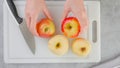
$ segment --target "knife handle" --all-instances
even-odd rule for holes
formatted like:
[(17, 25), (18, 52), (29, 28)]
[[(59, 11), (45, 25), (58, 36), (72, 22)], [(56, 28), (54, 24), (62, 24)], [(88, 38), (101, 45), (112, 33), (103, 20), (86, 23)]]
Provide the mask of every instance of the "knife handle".
[(8, 5), (11, 11), (18, 23), (19, 24), (21, 24), (23, 20), (20, 16), (19, 18), (19, 15), (18, 15), (16, 7), (13, 1), (14, 0), (7, 0)]

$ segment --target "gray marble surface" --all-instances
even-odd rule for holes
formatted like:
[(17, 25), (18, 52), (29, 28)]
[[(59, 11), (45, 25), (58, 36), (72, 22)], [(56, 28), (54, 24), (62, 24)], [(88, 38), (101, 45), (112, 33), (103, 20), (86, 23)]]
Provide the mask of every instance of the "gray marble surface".
[[(95, 66), (105, 62), (116, 57), (120, 55), (120, 0), (97, 0), (100, 1), (101, 3), (101, 46), (102, 46), (101, 48), (102, 50), (101, 49), (102, 53), (101, 51), (102, 55), (101, 53), (102, 57), (101, 55), (102, 59), (101, 62), (97, 63), (73, 63), (69, 64), (71, 63), (67, 64), (68, 63), (62, 64), (56, 64), (58, 63), (50, 64), (5, 64), (3, 60), (3, 13), (2, 8), (3, 0), (0, 0), (0, 68), (92, 68), (92, 66)], [(95, 1), (96, 1), (96, 0), (92, 0)]]

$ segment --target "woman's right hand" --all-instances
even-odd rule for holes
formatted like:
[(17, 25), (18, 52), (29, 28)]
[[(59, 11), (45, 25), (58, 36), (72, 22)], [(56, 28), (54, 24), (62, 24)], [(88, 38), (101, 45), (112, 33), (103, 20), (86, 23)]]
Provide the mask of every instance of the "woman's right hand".
[(82, 23), (80, 23), (81, 25), (81, 33), (84, 33), (88, 27), (89, 22), (87, 14), (85, 9), (84, 2), (83, 1), (85, 0), (66, 0), (66, 2), (64, 6), (64, 10), (62, 20), (63, 22), (64, 18), (66, 18), (68, 16), (69, 12), (72, 12), (75, 17)]
[(46, 16), (47, 17), (52, 20), (52, 18), (49, 12), (48, 11), (46, 4), (44, 0), (27, 0), (25, 8), (25, 17), (27, 26), (33, 35), (39, 36), (36, 30), (36, 25), (38, 21), (37, 20), (40, 13), (44, 13)]

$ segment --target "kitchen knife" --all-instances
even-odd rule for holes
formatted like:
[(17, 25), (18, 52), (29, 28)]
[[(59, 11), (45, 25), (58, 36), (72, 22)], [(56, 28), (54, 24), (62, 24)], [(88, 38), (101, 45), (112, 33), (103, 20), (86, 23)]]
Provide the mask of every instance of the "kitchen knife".
[(14, 17), (19, 25), (20, 30), (29, 48), (32, 52), (34, 55), (35, 53), (35, 42), (34, 37), (29, 30), (26, 25), (26, 23), (24, 19), (20, 17), (19, 16), (17, 12), (16, 6), (15, 5), (13, 1), (14, 0), (6, 0), (7, 5), (9, 10), (11, 10), (11, 12)]

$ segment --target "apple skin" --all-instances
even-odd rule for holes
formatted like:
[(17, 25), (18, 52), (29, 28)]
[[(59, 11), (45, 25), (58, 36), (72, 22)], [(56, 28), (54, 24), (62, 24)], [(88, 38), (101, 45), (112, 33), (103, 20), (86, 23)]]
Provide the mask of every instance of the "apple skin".
[(86, 56), (90, 53), (91, 49), (91, 45), (88, 40), (87, 40), (83, 38), (79, 38), (75, 39), (72, 43), (72, 49), (73, 53), (79, 56), (85, 57)]
[(48, 38), (54, 35), (55, 31), (55, 26), (53, 22), (49, 19), (47, 18), (43, 18), (43, 19), (39, 21), (36, 25), (36, 29), (38, 34), (39, 34), (39, 36), (44, 38)]
[(67, 53), (69, 48), (69, 43), (67, 38), (63, 35), (57, 35), (53, 37), (49, 40), (48, 45), (48, 47), (52, 53), (57, 54), (55, 55), (61, 56)]
[(78, 18), (72, 17), (67, 17), (69, 18), (65, 18), (62, 23), (61, 28), (62, 31), (64, 35), (70, 38), (74, 38), (78, 36), (81, 30), (80, 24), (78, 20), (76, 19)]

